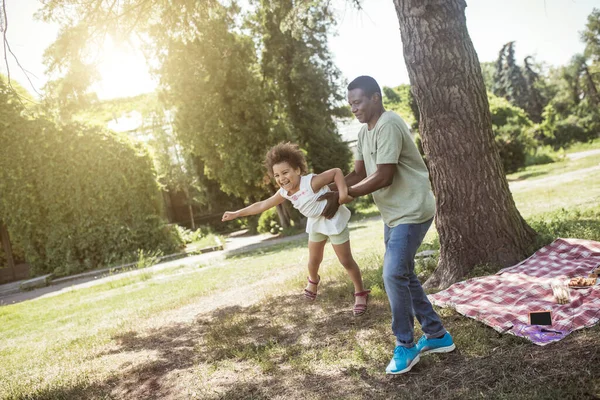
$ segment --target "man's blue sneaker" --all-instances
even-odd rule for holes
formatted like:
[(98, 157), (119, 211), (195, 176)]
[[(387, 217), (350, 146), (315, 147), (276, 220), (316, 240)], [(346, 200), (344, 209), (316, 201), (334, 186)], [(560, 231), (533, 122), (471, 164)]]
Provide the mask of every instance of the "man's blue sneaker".
[(420, 360), (419, 352), (416, 346), (408, 348), (401, 346), (396, 346), (393, 357), (386, 369), (386, 374), (401, 374), (410, 371), (413, 366)]
[(446, 332), (441, 338), (432, 338), (428, 339), (424, 334), (415, 346), (421, 354), (434, 353), (444, 353), (453, 351), (456, 347), (450, 334)]

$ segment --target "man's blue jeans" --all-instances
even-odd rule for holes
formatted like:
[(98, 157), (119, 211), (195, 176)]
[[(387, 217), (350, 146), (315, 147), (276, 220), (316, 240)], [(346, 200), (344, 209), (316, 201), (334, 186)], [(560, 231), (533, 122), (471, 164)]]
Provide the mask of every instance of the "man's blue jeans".
[(395, 344), (411, 348), (414, 344), (414, 320), (415, 314), (426, 337), (441, 337), (446, 332), (439, 317), (429, 301), (414, 271), (414, 258), (417, 251), (432, 223), (432, 218), (424, 223), (416, 224), (401, 224), (392, 228), (385, 226), (384, 237), (386, 249), (384, 259), (383, 278), (392, 313), (392, 330), (397, 339)]

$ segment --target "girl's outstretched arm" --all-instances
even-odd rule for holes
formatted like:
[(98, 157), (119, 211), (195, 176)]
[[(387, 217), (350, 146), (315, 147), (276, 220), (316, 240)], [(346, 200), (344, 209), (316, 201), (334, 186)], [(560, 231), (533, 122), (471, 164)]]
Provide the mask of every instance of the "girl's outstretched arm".
[(344, 204), (349, 202), (354, 199), (348, 195), (348, 187), (345, 181), (343, 173), (340, 168), (334, 168), (324, 172), (313, 177), (311, 181), (311, 186), (314, 192), (319, 191), (322, 187), (334, 182), (338, 190), (339, 194), (339, 203)]
[(249, 206), (239, 210), (231, 212), (232, 211), (227, 211), (223, 214), (222, 221), (228, 221), (237, 218), (246, 216), (259, 214), (284, 202), (286, 200), (277, 192), (272, 196), (265, 200), (254, 203)]

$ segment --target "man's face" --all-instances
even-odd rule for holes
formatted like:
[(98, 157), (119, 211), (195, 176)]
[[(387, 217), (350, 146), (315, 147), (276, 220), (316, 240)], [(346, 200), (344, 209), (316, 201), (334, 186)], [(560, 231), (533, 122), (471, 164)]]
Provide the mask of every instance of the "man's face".
[(376, 94), (374, 94), (370, 97), (367, 96), (362, 89), (356, 88), (348, 92), (348, 101), (351, 107), (352, 112), (361, 123), (368, 123), (374, 114), (377, 105)]

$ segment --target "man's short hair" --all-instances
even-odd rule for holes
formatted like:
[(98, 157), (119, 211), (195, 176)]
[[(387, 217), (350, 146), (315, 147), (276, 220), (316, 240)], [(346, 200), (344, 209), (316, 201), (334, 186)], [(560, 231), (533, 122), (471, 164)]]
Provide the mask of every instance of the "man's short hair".
[(382, 98), (382, 93), (380, 87), (374, 78), (367, 76), (359, 76), (352, 81), (348, 86), (348, 91), (356, 89), (361, 89), (367, 97), (371, 97), (374, 93), (378, 93)]

